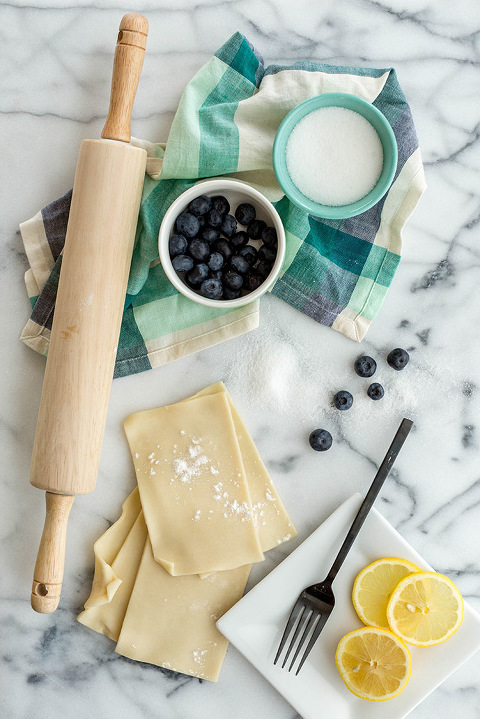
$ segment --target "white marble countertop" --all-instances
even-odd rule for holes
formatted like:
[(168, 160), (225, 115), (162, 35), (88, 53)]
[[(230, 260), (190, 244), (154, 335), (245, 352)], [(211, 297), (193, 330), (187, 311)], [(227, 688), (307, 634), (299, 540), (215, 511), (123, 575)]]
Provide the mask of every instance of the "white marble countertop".
[[(76, 7), (61, 0), (13, 0), (0, 6), (1, 119), (0, 186), (4, 351), (0, 415), (2, 584), (0, 592), (0, 715), (14, 719), (29, 717), (163, 719), (241, 719), (251, 716), (293, 719), (297, 714), (232, 647), (217, 685), (129, 661), (113, 653), (113, 644), (74, 621), (89, 592), (93, 566), (92, 543), (119, 515), (120, 504), (135, 482), (121, 423), (130, 412), (175, 401), (219, 379), (225, 379), (255, 439), (300, 533), (295, 542), (270, 553), (266, 562), (256, 568), (252, 581), (259, 580), (353, 492), (365, 491), (402, 415), (410, 414), (417, 425), (376, 506), (435, 569), (452, 577), (470, 604), (480, 610), (480, 478), (480, 343), (479, 156), (480, 4), (467, 0), (451, 3), (416, 0), (260, 1), (168, 0), (119, 5), (111, 0), (86, 0)], [(114, 381), (96, 492), (76, 499), (70, 518), (64, 587), (60, 609), (52, 616), (35, 615), (29, 604), (32, 571), (44, 517), (44, 494), (29, 485), (29, 466), (45, 360), (17, 341), (30, 310), (23, 281), (26, 262), (17, 226), (71, 186), (80, 139), (99, 136), (107, 108), (113, 48), (120, 17), (129, 10), (143, 12), (151, 22), (146, 59), (134, 111), (133, 134), (152, 140), (165, 140), (180, 95), (188, 79), (233, 32), (240, 29), (270, 62), (286, 63), (303, 59), (396, 68), (415, 119), (425, 164), (428, 190), (405, 230), (403, 259), (383, 307), (361, 346), (301, 315), (273, 296), (263, 300), (261, 326), (258, 331), (156, 370)], [(476, 719), (480, 711), (480, 655), (475, 656), (412, 712), (415, 719), (437, 716)], [(287, 347), (302, 368), (285, 402), (265, 402), (259, 411), (248, 375), (255, 372), (255, 347), (269, 348), (273, 372), (278, 348)], [(337, 382), (360, 393), (361, 386), (350, 368), (360, 349), (378, 358), (387, 393), (382, 405), (359, 399), (356, 412), (338, 422), (325, 408)], [(337, 442), (324, 456), (310, 451), (306, 439), (310, 430), (328, 421)], [(382, 358), (395, 346), (408, 348), (412, 359), (404, 373), (391, 377)]]

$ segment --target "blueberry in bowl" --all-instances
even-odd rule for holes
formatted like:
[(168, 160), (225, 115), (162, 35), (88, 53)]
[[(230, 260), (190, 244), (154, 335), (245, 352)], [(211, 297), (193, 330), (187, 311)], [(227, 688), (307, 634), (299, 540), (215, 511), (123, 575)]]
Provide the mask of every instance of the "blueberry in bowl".
[(195, 302), (212, 307), (239, 307), (255, 300), (269, 289), (279, 274), (285, 253), (285, 232), (279, 216), (273, 205), (258, 191), (245, 183), (234, 180), (207, 180), (196, 184), (177, 198), (166, 212), (159, 232), (159, 252), (162, 265), (168, 278), (179, 292)]
[(178, 234), (182, 235), (186, 238), (192, 238), (196, 236), (199, 232), (200, 226), (199, 222), (196, 216), (188, 212), (184, 212), (179, 215), (176, 221), (176, 227)]
[(256, 211), (254, 206), (250, 203), (241, 203), (237, 208), (235, 212), (235, 217), (240, 224), (246, 227), (249, 223), (254, 221), (256, 217)]

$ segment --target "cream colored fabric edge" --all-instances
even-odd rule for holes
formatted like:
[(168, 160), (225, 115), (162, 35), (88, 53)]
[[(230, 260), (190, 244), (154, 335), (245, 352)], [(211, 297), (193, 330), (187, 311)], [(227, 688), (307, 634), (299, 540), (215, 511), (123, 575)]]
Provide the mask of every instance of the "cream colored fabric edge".
[(259, 170), (271, 169), (271, 152), (275, 135), (280, 123), (288, 112), (303, 101), (317, 95), (327, 92), (346, 92), (354, 94), (369, 102), (373, 102), (382, 90), (391, 71), (387, 71), (377, 78), (348, 74), (327, 73), (319, 71), (295, 70), (289, 69), (264, 77), (261, 82), (258, 92), (248, 99), (239, 102), (234, 118), (235, 123), (239, 130), (238, 172), (247, 171), (253, 167)]
[(40, 292), (43, 288), (54, 265), (54, 259), (46, 236), (43, 222), (42, 213), (38, 212), (34, 217), (20, 224), (19, 228), (29, 264)]

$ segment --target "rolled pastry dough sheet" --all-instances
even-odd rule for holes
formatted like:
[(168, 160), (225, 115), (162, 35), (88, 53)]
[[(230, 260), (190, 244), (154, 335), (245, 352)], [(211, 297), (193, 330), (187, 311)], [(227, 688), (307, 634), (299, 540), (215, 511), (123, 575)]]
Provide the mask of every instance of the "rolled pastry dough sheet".
[[(79, 622), (115, 641), (118, 639), (137, 574), (147, 537), (147, 530), (140, 504), (138, 490), (136, 488), (127, 499), (123, 506), (124, 510), (121, 517), (95, 544), (96, 563), (106, 563), (104, 557), (116, 551), (110, 570), (111, 575), (115, 577), (114, 582), (108, 580), (108, 573), (102, 572), (98, 577), (96, 568), (92, 593), (85, 605), (85, 609), (78, 617)], [(117, 541), (128, 526), (130, 529), (122, 545), (118, 548)], [(92, 601), (92, 596), (95, 600), (101, 593), (105, 601)], [(105, 582), (102, 592), (102, 581)], [(115, 527), (115, 532), (110, 531)]]
[(114, 572), (112, 566), (116, 557), (127, 537), (141, 509), (141, 504), (137, 487), (126, 499), (122, 505), (122, 515), (94, 544), (95, 565), (93, 582), (90, 596), (85, 604), (85, 608), (90, 608), (110, 602), (121, 582)]
[(213, 574), (203, 581), (197, 576), (173, 577), (154, 561), (137, 487), (124, 502), (121, 518), (95, 543), (95, 575), (91, 595), (78, 619), (80, 623), (118, 642), (116, 652), (131, 658), (213, 681), (217, 679), (229, 642), (221, 635), (215, 625), (217, 619), (242, 597), (250, 570), (250, 566)]
[(79, 622), (115, 641), (118, 639), (133, 587), (135, 582), (140, 561), (147, 538), (147, 531), (142, 511), (138, 516), (115, 561), (112, 568), (122, 579), (120, 584), (108, 603), (85, 609), (78, 617)]
[(148, 538), (115, 651), (124, 656), (211, 681), (217, 681), (229, 642), (223, 637), (215, 626), (215, 622), (242, 597), (251, 567), (247, 566), (212, 574), (207, 579), (201, 579), (198, 575), (184, 576), (172, 576), (154, 559), (150, 542)]
[(241, 453), (226, 392), (219, 392), (195, 397), (188, 401), (131, 415), (125, 422), (125, 429), (135, 467), (142, 505), (155, 560), (174, 576), (208, 573), (230, 569), (264, 560), (258, 533), (253, 517), (252, 505)]
[(242, 456), (251, 498), (253, 518), (258, 531), (262, 551), (265, 552), (278, 545), (296, 536), (297, 532), (289, 517), (261, 458), (255, 444), (223, 383), (219, 382), (205, 389), (199, 395), (204, 393), (225, 392), (231, 409), (233, 421)]
[[(139, 491), (136, 487), (123, 504), (121, 518), (95, 542), (95, 573), (91, 595), (79, 617), (81, 623), (119, 642), (116, 651), (128, 657), (213, 681), (217, 679), (228, 643), (215, 627), (216, 620), (242, 597), (250, 569), (249, 565), (226, 571), (204, 574), (205, 579), (195, 576), (172, 577), (154, 560), (142, 512)], [(186, 404), (199, 397), (223, 394), (229, 405), (248, 483), (254, 525), (263, 551), (286, 541), (296, 533), (254, 444), (222, 382), (216, 384), (177, 404)], [(149, 462), (150, 470), (154, 465), (158, 458), (150, 457)], [(132, 454), (136, 460), (137, 447), (131, 444)], [(163, 520), (158, 516), (157, 524)]]

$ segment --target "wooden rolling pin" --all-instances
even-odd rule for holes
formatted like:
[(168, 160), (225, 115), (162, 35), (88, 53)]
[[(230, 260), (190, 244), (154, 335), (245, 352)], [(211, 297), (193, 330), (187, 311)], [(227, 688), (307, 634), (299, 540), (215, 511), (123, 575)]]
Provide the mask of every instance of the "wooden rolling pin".
[(146, 164), (146, 151), (130, 146), (130, 117), (144, 58), (148, 27), (147, 19), (137, 14), (126, 14), (121, 21), (114, 60), (110, 107), (101, 140), (84, 140), (81, 145), (77, 166), (42, 394), (31, 463), (31, 484), (46, 491), (46, 518), (34, 572), (31, 600), (32, 608), (41, 613), (52, 613), (58, 607), (63, 577), (67, 521), (75, 495), (93, 492), (97, 475), (118, 341)]

